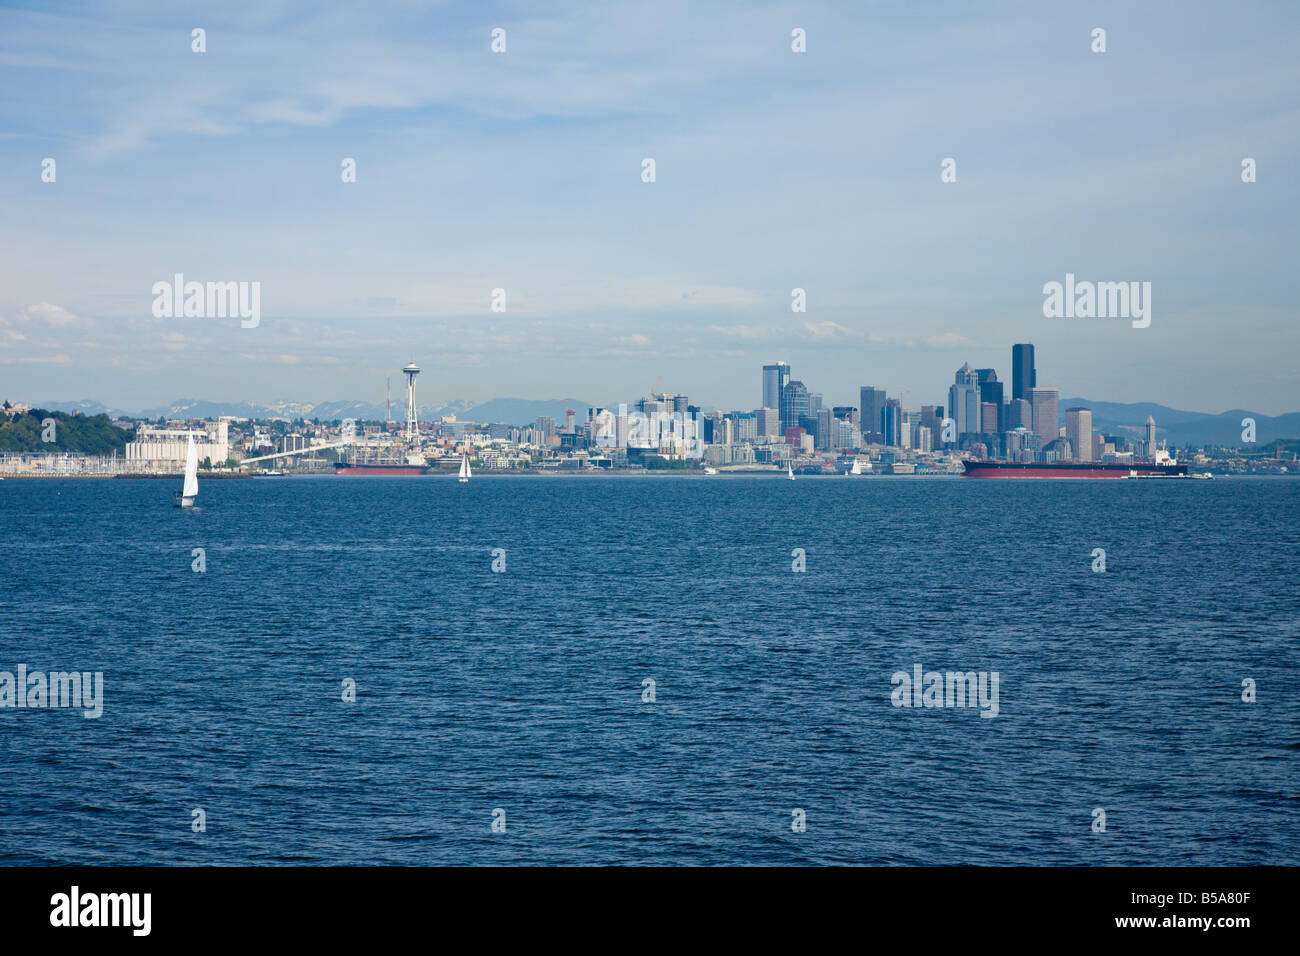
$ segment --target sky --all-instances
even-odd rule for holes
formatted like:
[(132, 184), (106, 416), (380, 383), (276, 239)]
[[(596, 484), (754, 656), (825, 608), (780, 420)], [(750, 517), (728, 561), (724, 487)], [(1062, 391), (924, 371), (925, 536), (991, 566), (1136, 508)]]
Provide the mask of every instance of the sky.
[[(1209, 413), (1238, 408), (1271, 414), (1300, 410), (1297, 178), (1300, 174), (1300, 7), (1278, 3), (564, 3), (227, 3), (0, 3), (0, 397), (32, 403), (89, 399), (132, 410), (187, 397), (218, 401), (383, 401), (385, 380), (412, 359), (421, 365), (421, 402), (572, 396), (611, 406), (661, 389), (724, 408), (759, 405), (761, 364), (781, 360), (828, 404), (856, 404), (860, 385), (882, 386), (909, 406), (943, 402), (958, 366), (992, 367), (1009, 380), (1012, 343), (1035, 343), (1039, 384), (1098, 401), (1150, 401)], [(1043, 286), (1070, 273), (1082, 280), (1151, 282), (1152, 320), (1045, 318)], [(189, 281), (260, 282), (261, 321), (153, 316), (153, 286), (179, 272)], [(206, 53), (191, 52), (192, 29), (206, 30)], [(1242, 182), (1242, 160), (1255, 159), (1257, 182)], [(791, 51), (793, 29), (806, 31), (806, 53)], [(356, 160), (356, 182), (341, 181), (343, 159)], [(945, 158), (956, 160), (956, 182), (940, 181)], [(792, 312), (792, 289), (805, 290), (806, 312)], [(505, 30), (506, 52), (491, 51), (493, 29)], [(1105, 29), (1106, 52), (1093, 52), (1093, 29)], [(55, 159), (55, 182), (42, 182), (43, 159)], [(490, 310), (495, 288), (505, 289), (505, 312)], [(644, 158), (655, 159), (655, 182), (642, 182)]]

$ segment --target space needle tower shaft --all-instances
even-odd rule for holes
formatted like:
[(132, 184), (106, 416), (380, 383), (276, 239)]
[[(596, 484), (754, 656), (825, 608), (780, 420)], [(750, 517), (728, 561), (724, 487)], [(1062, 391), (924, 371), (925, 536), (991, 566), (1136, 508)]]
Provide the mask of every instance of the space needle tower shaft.
[(413, 445), (417, 443), (419, 438), (418, 425), (418, 418), (416, 400), (416, 377), (421, 371), (419, 367), (412, 362), (402, 370), (407, 380), (407, 403), (406, 440)]

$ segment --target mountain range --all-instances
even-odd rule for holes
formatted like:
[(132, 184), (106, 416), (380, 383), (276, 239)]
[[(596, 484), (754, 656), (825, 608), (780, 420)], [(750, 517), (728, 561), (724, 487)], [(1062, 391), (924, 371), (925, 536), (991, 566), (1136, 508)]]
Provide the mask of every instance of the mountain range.
[[(1239, 408), (1215, 414), (1181, 410), (1153, 403), (1120, 403), (1092, 401), (1085, 398), (1062, 398), (1058, 404), (1062, 425), (1068, 408), (1081, 407), (1091, 408), (1094, 431), (1141, 438), (1148, 414), (1155, 419), (1158, 437), (1177, 447), (1187, 444), (1235, 446), (1242, 444), (1242, 419), (1255, 419), (1257, 443), (1262, 445), (1275, 440), (1300, 437), (1300, 411), (1273, 417)], [(222, 415), (257, 418), (341, 420), (345, 418), (379, 421), (387, 417), (384, 404), (355, 401), (236, 403), (181, 399), (167, 406), (129, 412), (89, 400), (50, 402), (38, 406), (49, 410), (88, 415), (102, 414), (150, 419), (215, 418)], [(591, 402), (572, 398), (537, 400), (501, 397), (486, 402), (453, 401), (423, 406), (418, 410), (422, 421), (435, 421), (445, 415), (455, 415), (459, 420), (489, 423), (530, 424), (544, 414), (562, 425), (567, 407), (575, 410), (581, 422)], [(394, 405), (394, 417), (401, 421), (405, 411)]]
[[(91, 416), (103, 413), (111, 416), (149, 419), (213, 419), (224, 416), (266, 419), (317, 419), (331, 421), (351, 418), (360, 421), (383, 421), (386, 417), (385, 404), (346, 400), (309, 403), (284, 401), (265, 403), (243, 402), (216, 402), (189, 398), (177, 400), (166, 406), (130, 411), (112, 407), (90, 400), (35, 403), (36, 407)], [(445, 415), (453, 415), (460, 420), (487, 423), (531, 424), (540, 416), (549, 416), (562, 426), (566, 409), (574, 409), (583, 420), (591, 403), (573, 398), (538, 400), (511, 398), (498, 398), (485, 402), (452, 401), (419, 406), (418, 413), (421, 421), (435, 421)], [(406, 407), (393, 403), (394, 420), (404, 421)]]

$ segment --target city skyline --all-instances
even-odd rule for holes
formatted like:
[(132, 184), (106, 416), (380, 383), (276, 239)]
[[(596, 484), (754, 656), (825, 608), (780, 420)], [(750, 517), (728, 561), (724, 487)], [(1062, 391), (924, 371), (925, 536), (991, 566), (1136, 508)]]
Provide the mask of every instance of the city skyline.
[[(190, 15), (145, 2), (96, 11), (57, 2), (44, 11), (0, 10), (0, 74), (25, 95), (0, 103), (0, 368), (5, 392), (42, 402), (92, 398), (120, 408), (148, 408), (186, 396), (263, 401), (377, 395), (395, 356), (421, 355), (429, 395), (449, 400), (555, 394), (555, 382), (582, 382), (590, 399), (616, 395), (627, 381), (675, 380), (722, 407), (748, 405), (752, 366), (785, 358), (843, 402), (865, 378), (918, 394), (960, 357), (981, 368), (1002, 360), (1003, 342), (1033, 341), (1058, 357), (1051, 379), (1066, 393), (1208, 411), (1244, 408), (1275, 415), (1300, 408), (1300, 329), (1286, 257), (1295, 240), (1294, 117), (1300, 74), (1288, 42), (1300, 13), (1286, 8), (1237, 19), (1182, 5), (916, 10), (849, 10), (826, 4), (756, 9), (737, 3), (634, 11), (571, 3), (531, 17), (510, 6), (313, 10), (236, 3)], [(1151, 283), (1151, 323), (1044, 317), (1043, 286), (1070, 277)], [(200, 282), (260, 282), (260, 323), (152, 315), (153, 286), (179, 272)], [(1110, 31), (1105, 54), (1089, 49), (1098, 22)], [(494, 55), (489, 31), (506, 30), (509, 49)], [(807, 52), (791, 52), (792, 28), (806, 30)], [(191, 52), (190, 31), (207, 30), (206, 52)], [(1255, 182), (1241, 181), (1243, 157), (1259, 164)], [(792, 290), (804, 290), (807, 312), (791, 312)], [(642, 181), (643, 159), (657, 161), (655, 182)], [(506, 312), (491, 311), (496, 288), (507, 292)], [(57, 179), (42, 182), (44, 159), (57, 161)], [(940, 180), (945, 159), (956, 160), (956, 181)], [(340, 180), (345, 160), (355, 161), (356, 182)]]

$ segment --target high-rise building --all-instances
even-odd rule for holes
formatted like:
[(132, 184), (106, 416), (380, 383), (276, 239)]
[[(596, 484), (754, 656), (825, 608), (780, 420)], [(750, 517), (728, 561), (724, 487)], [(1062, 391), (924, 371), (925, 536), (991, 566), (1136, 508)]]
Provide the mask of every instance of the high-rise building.
[(786, 383), (781, 392), (781, 400), (780, 411), (783, 428), (787, 429), (800, 426), (800, 419), (809, 417), (809, 392), (801, 381), (793, 380)]
[(833, 414), (836, 419), (849, 421), (857, 424), (859, 420), (858, 417), (858, 409), (853, 406), (834, 406), (832, 410)]
[(1148, 415), (1145, 425), (1145, 457), (1149, 460), (1154, 460), (1156, 451), (1155, 422), (1153, 416)]
[(1004, 422), (1004, 430), (1010, 431), (1020, 428), (1032, 429), (1032, 404), (1025, 398), (1015, 398), (1008, 404)]
[[(1003, 425), (1003, 391), (1004, 383), (997, 381), (995, 377), (980, 381), (979, 389), (981, 405), (988, 404), (994, 406), (994, 414), (993, 423), (995, 427), (991, 429), (985, 427), (987, 423), (982, 420), (980, 431), (984, 433), (999, 433), (1004, 430)], [(981, 370), (994, 374), (992, 370)]]
[(887, 399), (882, 410), (882, 431), (885, 446), (900, 446), (902, 438), (902, 419), (900, 402), (895, 399)]
[(949, 391), (949, 415), (954, 421), (957, 438), (965, 434), (980, 433), (980, 415), (979, 374), (966, 363), (957, 371), (954, 378), (954, 384)]
[(790, 366), (783, 361), (763, 366), (762, 375), (762, 407), (779, 410), (781, 406), (781, 393), (790, 380)]
[(1012, 350), (1012, 399), (1029, 399), (1029, 389), (1036, 387), (1036, 371), (1034, 361), (1034, 346), (1030, 344), (1015, 344)]
[(815, 446), (817, 450), (828, 450), (834, 447), (835, 434), (833, 430), (835, 426), (835, 420), (831, 410), (827, 408), (822, 408), (817, 410), (813, 416), (816, 424), (815, 433)]
[(1092, 451), (1092, 426), (1091, 409), (1077, 407), (1066, 410), (1066, 437), (1072, 447), (1074, 460), (1085, 462), (1093, 460)]
[(1059, 390), (1054, 388), (1031, 387), (1029, 397), (1034, 432), (1040, 436), (1044, 448), (1059, 437)]
[(754, 413), (738, 412), (733, 412), (726, 416), (734, 422), (734, 439), (739, 442), (753, 442), (757, 437), (757, 418)]
[(869, 434), (882, 432), (882, 424), (881, 413), (886, 401), (886, 394), (885, 390), (863, 385), (860, 389), (860, 424), (863, 434)]
[(921, 425), (930, 430), (933, 440), (937, 443), (940, 439), (942, 427), (942, 421), (945, 416), (943, 406), (933, 405), (922, 405), (921, 410)]
[(756, 430), (759, 437), (777, 438), (781, 436), (781, 425), (778, 411), (774, 408), (764, 407), (755, 410)]
[(980, 402), (980, 426), (979, 430), (981, 434), (995, 434), (999, 433), (998, 420), (999, 406), (991, 402)]

